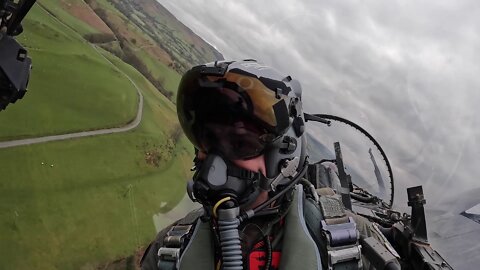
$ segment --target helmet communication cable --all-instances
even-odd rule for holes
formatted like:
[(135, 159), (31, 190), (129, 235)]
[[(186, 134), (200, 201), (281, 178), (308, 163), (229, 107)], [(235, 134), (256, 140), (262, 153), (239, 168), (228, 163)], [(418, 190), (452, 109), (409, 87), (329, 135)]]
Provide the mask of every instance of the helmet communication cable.
[(251, 218), (257, 214), (257, 213), (265, 208), (276, 200), (294, 187), (303, 177), (307, 171), (308, 167), (308, 162), (305, 162), (305, 163), (302, 169), (293, 179), (290, 184), (271, 198), (258, 206), (254, 209), (248, 210), (238, 217), (239, 221), (242, 222)]
[(217, 208), (222, 204), (227, 201), (231, 200), (231, 197), (226, 197), (221, 199), (214, 205), (214, 206), (212, 211), (215, 218), (217, 218)]
[[(239, 234), (239, 224), (244, 221), (254, 216), (294, 187), (294, 185), (298, 183), (306, 173), (308, 166), (308, 162), (305, 162), (302, 169), (285, 188), (267, 201), (258, 206), (252, 210), (249, 210), (241, 215), (239, 215), (239, 208), (238, 206), (226, 209), (217, 209), (224, 203), (231, 200), (231, 197), (227, 197), (223, 198), (216, 203), (215, 204), (212, 210), (214, 216), (218, 221), (218, 229), (220, 240), (222, 259), (222, 266), (224, 270), (238, 270), (243, 269), (243, 260), (241, 248), (241, 242)], [(271, 253), (271, 243), (267, 243), (267, 253)], [(265, 240), (270, 241), (270, 238)]]

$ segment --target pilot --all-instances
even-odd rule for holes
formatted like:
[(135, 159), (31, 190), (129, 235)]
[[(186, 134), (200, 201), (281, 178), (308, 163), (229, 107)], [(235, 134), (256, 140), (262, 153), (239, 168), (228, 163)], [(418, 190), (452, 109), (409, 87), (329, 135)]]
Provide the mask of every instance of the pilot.
[[(299, 82), (253, 60), (231, 61), (225, 61), (192, 67), (182, 78), (177, 97), (177, 112), (182, 129), (196, 149), (195, 163), (193, 180), (188, 183), (187, 191), (191, 199), (202, 204), (201, 208), (193, 211), (160, 232), (147, 249), (141, 262), (142, 269), (341, 269), (366, 269), (370, 267), (367, 259), (362, 256), (359, 238), (372, 236), (377, 232), (368, 221), (345, 210), (334, 188), (315, 189), (305, 177), (308, 167), (308, 160), (305, 122), (302, 106), (302, 90)], [(384, 239), (379, 234), (376, 239)]]

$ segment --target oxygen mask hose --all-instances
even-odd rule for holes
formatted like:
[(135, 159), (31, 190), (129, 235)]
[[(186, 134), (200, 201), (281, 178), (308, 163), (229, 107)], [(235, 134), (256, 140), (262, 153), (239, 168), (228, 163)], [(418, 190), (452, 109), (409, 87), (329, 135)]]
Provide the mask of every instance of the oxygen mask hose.
[[(239, 229), (238, 229), (240, 222), (237, 217), (240, 211), (239, 207), (234, 205), (234, 201), (227, 197), (215, 203), (213, 214), (218, 220), (218, 227), (220, 242), (222, 257), (222, 270), (243, 270), (243, 262)], [(222, 204), (223, 207), (219, 209)]]

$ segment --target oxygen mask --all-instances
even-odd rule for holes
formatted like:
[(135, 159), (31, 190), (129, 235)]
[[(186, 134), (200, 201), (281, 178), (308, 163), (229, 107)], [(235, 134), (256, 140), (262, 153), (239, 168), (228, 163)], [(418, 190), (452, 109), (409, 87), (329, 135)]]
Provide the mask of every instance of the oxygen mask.
[(205, 159), (197, 162), (193, 178), (188, 184), (187, 190), (188, 194), (192, 200), (201, 203), (205, 208), (213, 211), (213, 207), (220, 201), (229, 198), (228, 203), (224, 206), (235, 207), (243, 207), (251, 203), (259, 195), (259, 183), (262, 175), (239, 167), (227, 160), (223, 159), (220, 155), (214, 154), (209, 154)]

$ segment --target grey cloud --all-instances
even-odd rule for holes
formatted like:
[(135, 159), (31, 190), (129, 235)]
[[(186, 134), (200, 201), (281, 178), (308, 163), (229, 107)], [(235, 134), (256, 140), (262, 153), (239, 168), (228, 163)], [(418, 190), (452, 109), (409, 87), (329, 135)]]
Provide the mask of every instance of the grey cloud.
[(218, 48), (226, 57), (235, 59), (256, 58), (300, 79), (304, 87), (304, 101), (307, 112), (336, 114), (359, 123), (372, 133), (383, 145), (393, 164), (397, 180), (406, 185), (422, 183), (427, 185), (427, 196), (438, 202), (446, 190), (456, 190), (448, 196), (456, 196), (467, 189), (480, 187), (480, 183), (475, 177), (480, 174), (480, 166), (476, 165), (480, 147), (480, 129), (478, 121), (480, 98), (480, 53), (480, 5), (475, 1), (300, 1), (214, 1), (198, 0), (186, 2), (160, 0), (164, 5), (197, 33)]

